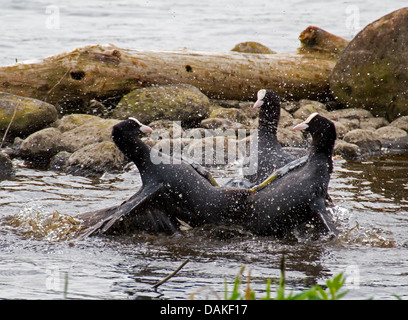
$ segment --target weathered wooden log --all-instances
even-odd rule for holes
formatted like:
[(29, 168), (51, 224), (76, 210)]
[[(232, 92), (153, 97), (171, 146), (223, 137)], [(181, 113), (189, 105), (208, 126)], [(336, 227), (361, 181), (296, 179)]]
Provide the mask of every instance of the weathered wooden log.
[(218, 53), (196, 52), (186, 50), (172, 51), (145, 51), (122, 49), (112, 45), (98, 45), (81, 47), (72, 51), (51, 56), (40, 60), (17, 63), (13, 65), (0, 67), (0, 90), (18, 95), (39, 99), (62, 107), (64, 112), (83, 112), (82, 107), (88, 104), (90, 100), (122, 95), (134, 89), (146, 86), (155, 85), (187, 83), (195, 86), (211, 98), (244, 100), (253, 99), (256, 92), (261, 88), (271, 88), (285, 98), (299, 99), (304, 98), (315, 99), (325, 95), (329, 90), (328, 77), (336, 62), (336, 57), (331, 54), (322, 54), (322, 47), (338, 47), (338, 38), (320, 29), (308, 27), (312, 33), (319, 33), (318, 37), (300, 37), (302, 47), (307, 49), (291, 53), (269, 54), (254, 54), (235, 52)]

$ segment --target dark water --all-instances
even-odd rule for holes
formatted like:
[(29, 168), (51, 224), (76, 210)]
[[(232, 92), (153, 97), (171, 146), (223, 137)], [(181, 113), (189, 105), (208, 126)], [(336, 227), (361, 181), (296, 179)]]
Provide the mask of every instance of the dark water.
[[(29, 169), (16, 161), (17, 173), (15, 180), (0, 181), (0, 298), (47, 299), (71, 298), (126, 299), (140, 296), (185, 299), (192, 293), (201, 290), (197, 297), (215, 298), (214, 290), (223, 298), (224, 278), (231, 284), (242, 265), (246, 266), (245, 275), (251, 269), (252, 287), (262, 297), (266, 278), (278, 278), (281, 255), (286, 256), (288, 286), (296, 291), (313, 283), (323, 284), (327, 278), (344, 271), (349, 278), (349, 299), (394, 299), (393, 294), (408, 298), (408, 253), (406, 232), (408, 228), (408, 155), (373, 160), (362, 163), (346, 162), (337, 158), (329, 191), (338, 206), (335, 212), (342, 233), (337, 241), (322, 240), (313, 242), (283, 243), (269, 238), (249, 237), (230, 231), (200, 229), (180, 236), (140, 236), (133, 238), (93, 238), (82, 241), (68, 240), (65, 228), (70, 222), (67, 217), (118, 203), (132, 195), (141, 184), (137, 173), (129, 172), (118, 175), (108, 175), (96, 180), (57, 173)], [(82, 45), (111, 43), (124, 48), (157, 50), (187, 48), (192, 50), (227, 51), (241, 41), (258, 41), (279, 52), (294, 51), (298, 46), (298, 36), (308, 25), (315, 25), (349, 40), (364, 26), (390, 12), (406, 5), (405, 1), (338, 1), (334, 2), (297, 0), (287, 1), (195, 1), (181, 0), (173, 3), (166, 1), (55, 1), (52, 5), (40, 0), (3, 2), (0, 11), (1, 22), (0, 61), (2, 65), (67, 51)], [(176, 276), (155, 291), (151, 286), (174, 270), (188, 257), (190, 261)], [(232, 172), (216, 171), (219, 178), (226, 178)], [(55, 211), (61, 213), (49, 223)], [(14, 224), (8, 217), (14, 217)]]
[[(224, 293), (224, 278), (229, 281), (231, 291), (233, 279), (243, 265), (247, 266), (244, 275), (250, 270), (253, 288), (261, 298), (264, 294), (266, 278), (279, 278), (280, 257), (285, 254), (288, 286), (296, 291), (315, 283), (324, 284), (325, 280), (340, 272), (345, 272), (349, 280), (346, 286), (350, 291), (346, 297), (350, 299), (394, 299), (393, 294), (408, 298), (408, 253), (406, 231), (408, 227), (408, 155), (380, 158), (361, 163), (352, 163), (336, 158), (334, 172), (330, 185), (330, 193), (338, 207), (334, 213), (342, 235), (335, 241), (322, 239), (317, 241), (300, 240), (296, 243), (286, 243), (266, 237), (256, 237), (240, 234), (237, 230), (197, 229), (181, 235), (167, 236), (142, 235), (135, 237), (96, 237), (81, 241), (70, 240), (60, 229), (46, 231), (47, 221), (56, 210), (62, 217), (109, 206), (120, 202), (133, 194), (140, 184), (138, 173), (134, 170), (117, 175), (108, 175), (96, 180), (57, 173), (32, 170), (17, 162), (18, 170), (15, 180), (0, 182), (0, 203), (2, 223), (0, 234), (0, 298), (59, 299), (67, 292), (67, 298), (88, 298), (92, 299), (150, 297), (155, 298), (186, 299), (198, 290), (196, 298), (217, 298), (215, 291), (222, 298)], [(186, 258), (191, 259), (177, 276), (154, 291), (153, 284), (175, 270)], [(231, 172), (216, 169), (214, 173), (220, 181), (229, 176)], [(19, 221), (20, 225), (10, 225), (7, 216)], [(64, 291), (66, 282), (69, 290)]]

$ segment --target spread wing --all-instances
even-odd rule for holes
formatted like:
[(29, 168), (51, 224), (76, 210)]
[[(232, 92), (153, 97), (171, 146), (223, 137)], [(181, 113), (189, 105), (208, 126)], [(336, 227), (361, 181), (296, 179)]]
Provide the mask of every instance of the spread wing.
[(85, 229), (80, 233), (78, 238), (85, 238), (97, 232), (102, 233), (106, 232), (113, 224), (124, 216), (131, 213), (136, 209), (160, 194), (164, 188), (162, 184), (153, 184), (146, 186), (142, 186), (137, 193), (120, 205), (92, 212), (86, 213), (77, 218), (82, 219)]

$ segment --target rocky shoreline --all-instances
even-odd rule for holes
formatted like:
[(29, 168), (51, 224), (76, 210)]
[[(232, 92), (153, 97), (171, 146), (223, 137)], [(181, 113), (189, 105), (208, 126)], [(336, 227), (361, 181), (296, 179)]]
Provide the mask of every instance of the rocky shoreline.
[[(408, 8), (401, 8), (373, 22), (362, 30), (349, 42), (316, 27), (309, 27), (299, 36), (302, 46), (296, 54), (279, 55), (259, 44), (249, 43), (233, 49), (234, 55), (204, 55), (192, 52), (164, 53), (145, 53), (143, 64), (136, 52), (126, 56), (127, 51), (109, 47), (85, 48), (61, 56), (82, 57), (76, 66), (69, 58), (67, 63), (59, 54), (45, 61), (49, 71), (59, 71), (54, 77), (44, 75), (43, 64), (19, 64), (1, 69), (3, 77), (0, 93), (0, 179), (6, 179), (13, 176), (12, 158), (21, 158), (32, 167), (83, 175), (97, 175), (124, 170), (129, 162), (118, 150), (111, 139), (112, 126), (131, 115), (154, 129), (152, 136), (144, 138), (149, 145), (160, 151), (198, 156), (195, 161), (201, 162), (204, 148), (207, 157), (204, 165), (232, 164), (238, 151), (236, 146), (248, 143), (258, 127), (258, 111), (252, 108), (254, 101), (225, 100), (234, 88), (234, 99), (252, 99), (261, 85), (278, 93), (283, 99), (278, 135), (279, 142), (286, 148), (307, 148), (308, 138), (290, 129), (316, 111), (336, 124), (337, 135), (334, 154), (347, 160), (359, 161), (372, 157), (408, 150), (408, 114), (405, 85), (408, 73), (404, 67), (407, 61), (405, 46)], [(164, 76), (165, 66), (157, 63), (175, 59), (175, 66)], [(211, 149), (220, 147), (227, 152), (220, 156)], [(245, 67), (240, 69), (231, 61), (242, 61)], [(70, 67), (59, 64), (63, 59)], [(271, 78), (265, 78), (266, 72), (271, 72)], [(36, 81), (30, 85), (30, 79), (39, 77)], [(222, 69), (227, 63), (232, 69)], [(306, 100), (304, 97), (323, 101)], [(36, 97), (40, 96), (39, 100), (25, 96)]]
[[(12, 177), (13, 169), (11, 159), (18, 158), (23, 159), (30, 167), (65, 172), (71, 174), (89, 176), (98, 176), (106, 172), (118, 172), (126, 170), (128, 161), (116, 147), (110, 137), (112, 126), (122, 120), (118, 118), (111, 118), (112, 114), (119, 114), (120, 102), (117, 110), (107, 115), (71, 114), (65, 115), (24, 137), (16, 137), (4, 145), (0, 157), (0, 163), (2, 171), (2, 179)], [(165, 95), (174, 106), (167, 114), (161, 114), (162, 119), (152, 118), (147, 110), (143, 111), (143, 120), (153, 128), (153, 133), (144, 139), (149, 145), (163, 151), (164, 143), (179, 144), (177, 148), (189, 155), (202, 153), (203, 148), (215, 148), (219, 143), (225, 144), (227, 153), (236, 152), (235, 148), (228, 151), (228, 142), (234, 141), (239, 144), (239, 139), (250, 139), (250, 133), (256, 131), (258, 124), (258, 111), (252, 108), (253, 101), (219, 100), (209, 99), (200, 93), (200, 106), (192, 101), (188, 93), (194, 90), (196, 94), (199, 89), (183, 86), (166, 86), (162, 88), (154, 87), (150, 91), (167, 90)], [(375, 117), (368, 110), (354, 108), (338, 109), (338, 105), (333, 100), (326, 103), (308, 100), (282, 102), (281, 115), (277, 138), (284, 147), (307, 147), (307, 138), (300, 133), (290, 129), (315, 111), (335, 122), (338, 137), (334, 151), (335, 155), (348, 160), (363, 160), (370, 157), (396, 151), (403, 152), (408, 150), (408, 116), (402, 116), (391, 122), (381, 117)], [(153, 93), (150, 99), (149, 110), (156, 110), (165, 102), (162, 94), (155, 103)], [(175, 113), (174, 93), (177, 95), (178, 103), (184, 111), (183, 117), (171, 118)], [(193, 106), (195, 119), (202, 118), (189, 126), (185, 125), (191, 112), (186, 112), (187, 106)], [(134, 112), (126, 106), (127, 110), (122, 119), (131, 115), (138, 117), (141, 111)], [(139, 109), (144, 102), (140, 99), (133, 102)], [(149, 95), (149, 88), (144, 88), (144, 92)], [(211, 166), (216, 162), (202, 163)], [(39, 114), (40, 119), (46, 117)]]

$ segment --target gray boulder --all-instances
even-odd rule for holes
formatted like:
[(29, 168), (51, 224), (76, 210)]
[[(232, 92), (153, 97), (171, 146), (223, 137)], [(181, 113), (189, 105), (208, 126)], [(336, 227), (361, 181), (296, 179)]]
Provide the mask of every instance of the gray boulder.
[(54, 128), (47, 128), (36, 132), (32, 134), (22, 141), (20, 148), (20, 156), (25, 159), (32, 161), (38, 161), (48, 163), (51, 158), (63, 149), (61, 144), (62, 140), (62, 134), (58, 129)]
[(346, 142), (342, 140), (337, 140), (334, 147), (334, 155), (338, 155), (347, 160), (360, 160), (361, 158), (361, 151), (358, 145), (351, 143)]
[(69, 158), (67, 162), (65, 171), (72, 174), (89, 176), (102, 174), (106, 172), (112, 172), (122, 170), (127, 161), (122, 153), (113, 142), (107, 141), (87, 145), (73, 153)]
[(404, 130), (408, 132), (408, 116), (404, 116), (397, 119), (396, 119), (390, 123), (390, 126), (393, 126)]
[(404, 137), (408, 136), (407, 132), (397, 127), (393, 126), (385, 126), (375, 130), (375, 134), (378, 136), (381, 141), (393, 140), (397, 140)]
[(349, 132), (344, 136), (343, 140), (348, 143), (357, 145), (360, 148), (362, 156), (366, 156), (376, 154), (380, 151), (381, 147), (381, 140), (379, 136), (372, 130), (356, 129)]
[(113, 119), (104, 119), (96, 118), (95, 121), (90, 121), (83, 124), (71, 130), (67, 131), (62, 134), (61, 141), (62, 149), (69, 152), (74, 152), (87, 145), (88, 145), (105, 141), (112, 141), (111, 139), (112, 127), (120, 121)]

